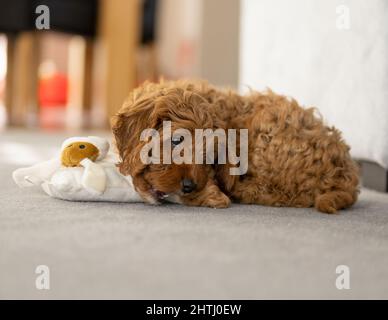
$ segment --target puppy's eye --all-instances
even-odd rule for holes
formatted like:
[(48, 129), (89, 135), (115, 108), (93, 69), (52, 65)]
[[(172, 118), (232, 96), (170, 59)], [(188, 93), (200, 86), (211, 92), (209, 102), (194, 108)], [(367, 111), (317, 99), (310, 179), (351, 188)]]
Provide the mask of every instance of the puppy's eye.
[(180, 143), (184, 141), (184, 137), (182, 136), (178, 136), (180, 137), (172, 137), (171, 142), (172, 145), (175, 146), (179, 145)]
[(85, 149), (86, 146), (84, 145), (79, 145), (80, 150), (81, 149)]

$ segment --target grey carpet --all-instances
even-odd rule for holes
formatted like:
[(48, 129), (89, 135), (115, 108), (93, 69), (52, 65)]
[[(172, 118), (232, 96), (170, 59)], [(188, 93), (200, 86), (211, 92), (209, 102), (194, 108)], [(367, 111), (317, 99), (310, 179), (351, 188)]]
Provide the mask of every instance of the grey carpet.
[[(388, 195), (363, 189), (359, 201), (353, 208), (338, 215), (329, 215), (318, 213), (312, 209), (275, 208), (237, 205), (221, 210), (185, 207), (177, 205), (149, 206), (143, 204), (75, 203), (50, 198), (37, 189), (21, 190), (11, 180), (12, 169), (50, 156), (63, 139), (73, 133), (54, 134), (22, 131), (7, 131), (0, 134), (0, 298), (62, 298), (175, 299), (200, 298), (204, 299), (331, 298), (337, 299), (372, 298), (388, 298)], [(50, 290), (36, 290), (35, 285), (35, 267), (43, 264), (50, 267)], [(342, 264), (350, 267), (350, 290), (338, 290), (335, 285), (335, 267)]]

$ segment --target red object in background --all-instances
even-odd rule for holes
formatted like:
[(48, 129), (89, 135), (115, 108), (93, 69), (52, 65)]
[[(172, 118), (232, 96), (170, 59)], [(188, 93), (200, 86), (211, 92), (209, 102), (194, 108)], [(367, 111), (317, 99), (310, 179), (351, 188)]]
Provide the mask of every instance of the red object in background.
[(51, 75), (42, 77), (39, 81), (38, 93), (40, 109), (40, 126), (47, 129), (60, 129), (65, 126), (66, 110), (68, 87), (68, 79), (64, 74), (54, 73)]
[(57, 73), (40, 79), (39, 84), (39, 103), (41, 107), (60, 106), (65, 107), (67, 100), (67, 77), (62, 74)]

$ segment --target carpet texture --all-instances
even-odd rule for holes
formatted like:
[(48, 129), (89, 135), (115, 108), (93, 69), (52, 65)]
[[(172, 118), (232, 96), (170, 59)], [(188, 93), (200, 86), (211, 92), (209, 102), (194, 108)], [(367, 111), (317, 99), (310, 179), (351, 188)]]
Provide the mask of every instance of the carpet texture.
[[(260, 206), (236, 205), (222, 210), (166, 205), (156, 207), (140, 204), (100, 203), (75, 203), (50, 198), (38, 189), (20, 189), (12, 182), (11, 173), (15, 168), (49, 158), (65, 137), (80, 133), (57, 134), (21, 131), (7, 131), (0, 134), (0, 298), (65, 299), (69, 298), (146, 299), (259, 299), (312, 298), (354, 299), (359, 298), (374, 299), (388, 298), (388, 195), (363, 189), (359, 201), (353, 208), (338, 215), (321, 214), (312, 209), (274, 208)], [(35, 267), (46, 264), (50, 269), (50, 290), (37, 290), (35, 286)], [(335, 285), (337, 265), (347, 265), (350, 270), (350, 290), (338, 290)]]

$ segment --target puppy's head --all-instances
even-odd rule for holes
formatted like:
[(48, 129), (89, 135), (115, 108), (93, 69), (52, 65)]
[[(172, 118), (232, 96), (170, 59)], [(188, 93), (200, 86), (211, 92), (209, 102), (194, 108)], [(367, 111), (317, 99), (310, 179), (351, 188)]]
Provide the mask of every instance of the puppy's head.
[[(112, 127), (121, 161), (118, 166), (122, 174), (132, 176), (135, 187), (144, 200), (150, 203), (156, 204), (167, 197), (180, 201), (184, 201), (185, 197), (191, 197), (204, 188), (208, 179), (212, 178), (213, 171), (211, 165), (197, 164), (196, 155), (199, 151), (196, 145), (195, 129), (213, 129), (214, 125), (209, 102), (193, 90), (188, 90), (184, 88), (163, 88), (159, 90), (157, 86), (150, 90), (135, 91), (130, 96), (114, 119)], [(144, 131), (153, 129), (153, 134), (159, 137), (160, 145), (151, 144), (152, 137), (144, 138)], [(160, 159), (160, 163), (156, 161), (148, 162), (143, 160), (145, 152), (149, 158)], [(166, 130), (166, 123), (170, 126), (171, 136)], [(183, 162), (175, 161), (178, 156)], [(151, 145), (155, 146), (152, 150), (148, 149)], [(206, 151), (202, 151), (202, 155), (206, 156)], [(187, 161), (190, 157), (191, 152), (191, 162)]]

